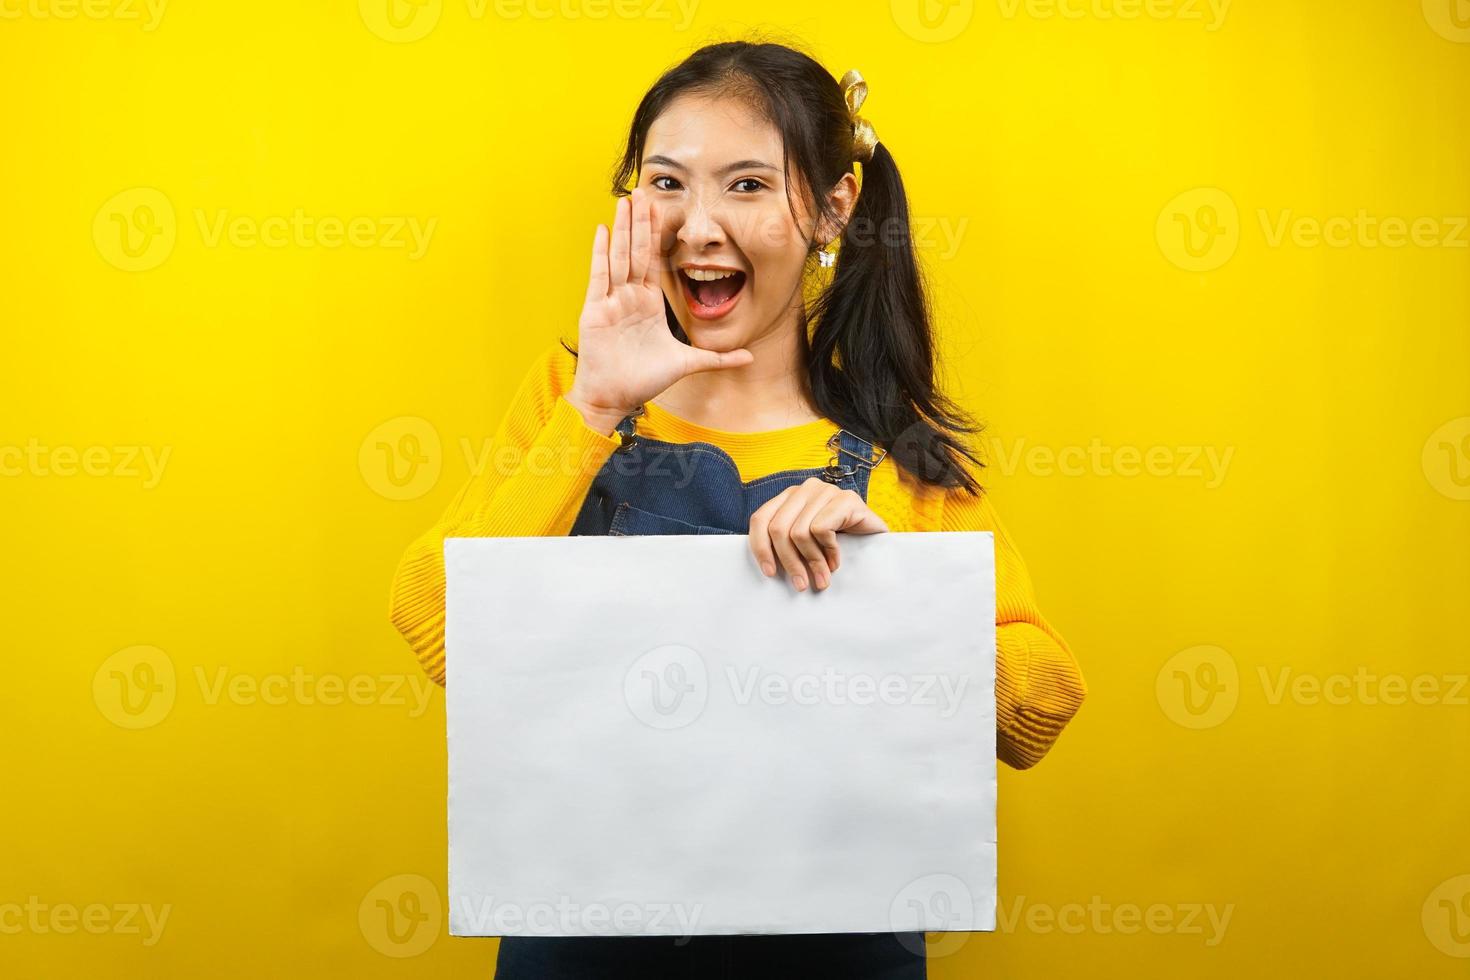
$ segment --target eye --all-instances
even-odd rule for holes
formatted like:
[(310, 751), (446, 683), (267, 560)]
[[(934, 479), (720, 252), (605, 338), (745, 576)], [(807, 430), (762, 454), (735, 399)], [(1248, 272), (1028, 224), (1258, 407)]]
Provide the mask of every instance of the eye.
[(764, 183), (755, 178), (743, 178), (738, 181), (732, 186), (739, 187), (742, 185), (754, 185), (743, 193), (755, 193), (765, 188)]
[[(650, 184), (658, 190), (672, 190), (677, 189), (677, 181), (673, 178), (666, 175), (660, 175), (650, 180)], [(676, 186), (665, 186), (660, 184), (659, 181), (667, 181)]]

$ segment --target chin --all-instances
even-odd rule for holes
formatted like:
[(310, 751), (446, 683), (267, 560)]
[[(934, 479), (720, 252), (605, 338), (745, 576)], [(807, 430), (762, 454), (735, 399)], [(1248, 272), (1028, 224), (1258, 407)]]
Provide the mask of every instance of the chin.
[(711, 324), (691, 317), (691, 324), (680, 324), (692, 346), (716, 352), (727, 352), (744, 347), (744, 336), (732, 330), (730, 324)]

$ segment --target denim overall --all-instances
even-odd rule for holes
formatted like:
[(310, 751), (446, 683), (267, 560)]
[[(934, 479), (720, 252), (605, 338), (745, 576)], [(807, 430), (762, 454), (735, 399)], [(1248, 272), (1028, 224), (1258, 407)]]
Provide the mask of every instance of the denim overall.
[[(495, 973), (498, 980), (663, 980), (737, 980), (832, 976), (852, 980), (922, 980), (926, 977), (923, 932), (883, 933), (651, 937), (503, 937)], [(619, 423), (620, 444), (594, 480), (570, 535), (747, 534), (752, 513), (784, 490), (815, 476), (867, 499), (869, 471), (885, 456), (868, 442), (842, 429), (826, 445), (835, 452), (827, 466), (782, 471), (745, 483), (729, 453), (710, 443), (676, 444), (638, 436), (634, 420), (643, 414), (641, 406)]]

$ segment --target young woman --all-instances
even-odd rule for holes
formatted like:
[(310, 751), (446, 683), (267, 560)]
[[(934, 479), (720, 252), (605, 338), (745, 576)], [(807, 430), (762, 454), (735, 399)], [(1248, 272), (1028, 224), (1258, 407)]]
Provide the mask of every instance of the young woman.
[[(1039, 613), (1025, 566), (977, 480), (981, 463), (963, 436), (979, 429), (935, 387), (934, 340), (909, 231), (906, 196), (893, 158), (858, 111), (867, 88), (854, 72), (839, 83), (812, 58), (782, 45), (734, 42), (704, 47), (659, 78), (638, 107), (612, 191), (619, 197), (611, 228), (597, 226), (577, 347), (553, 343), (527, 375), (497, 432), (490, 464), (467, 482), (438, 523), (407, 548), (394, 582), (390, 616), (432, 678), (444, 683), (445, 536), (748, 533), (751, 559), (798, 590), (831, 588), (840, 567), (840, 534), (988, 529), (995, 534), (997, 582), (997, 740), (999, 759), (1019, 770), (1043, 758), (1086, 695), (1085, 683), (1068, 645)], [(923, 977), (923, 938), (909, 933), (807, 936), (662, 938), (504, 938), (500, 945), (499, 977), (795, 976)]]

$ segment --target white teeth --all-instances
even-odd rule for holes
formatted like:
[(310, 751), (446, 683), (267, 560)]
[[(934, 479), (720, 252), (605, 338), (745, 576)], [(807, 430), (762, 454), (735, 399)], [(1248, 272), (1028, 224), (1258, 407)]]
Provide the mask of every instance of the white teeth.
[(687, 268), (682, 271), (691, 279), (697, 281), (715, 281), (733, 276), (735, 272), (731, 270), (707, 270)]

